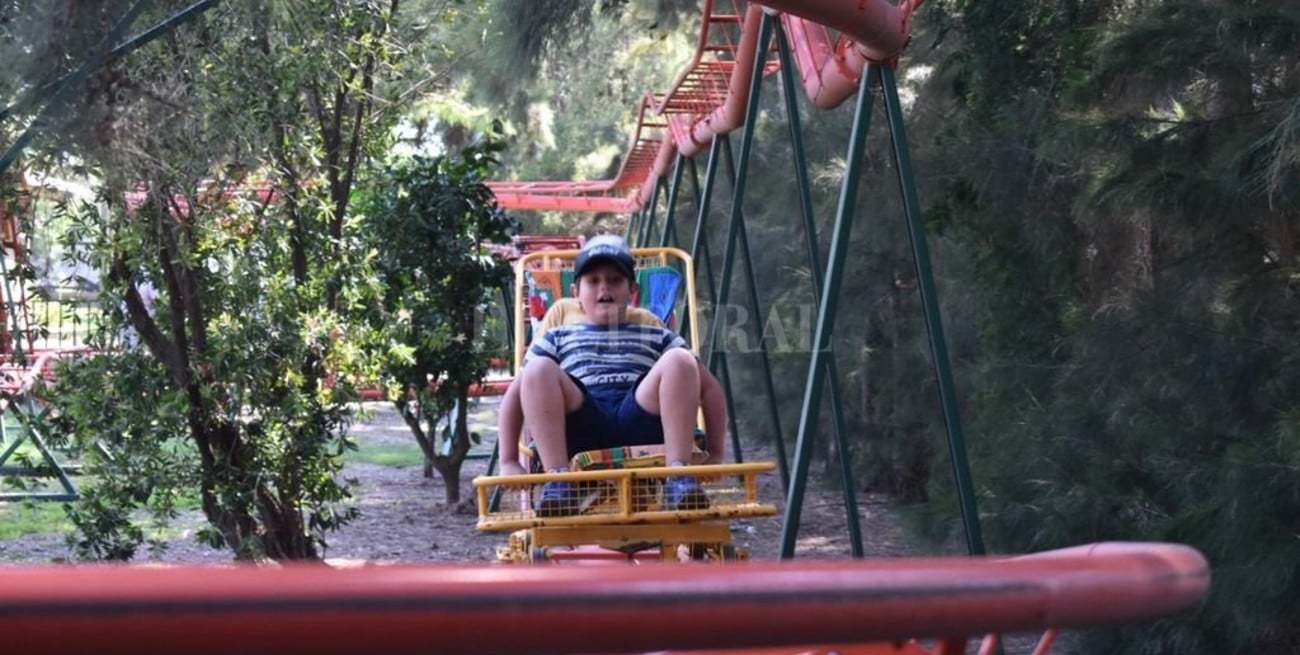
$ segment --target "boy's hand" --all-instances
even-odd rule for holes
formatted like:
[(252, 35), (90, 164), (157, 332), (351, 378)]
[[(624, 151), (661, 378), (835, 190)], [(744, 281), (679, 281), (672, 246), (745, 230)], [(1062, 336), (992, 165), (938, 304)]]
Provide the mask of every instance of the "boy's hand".
[(500, 464), (500, 470), (498, 475), (522, 475), (526, 474), (526, 471), (518, 461), (504, 460)]

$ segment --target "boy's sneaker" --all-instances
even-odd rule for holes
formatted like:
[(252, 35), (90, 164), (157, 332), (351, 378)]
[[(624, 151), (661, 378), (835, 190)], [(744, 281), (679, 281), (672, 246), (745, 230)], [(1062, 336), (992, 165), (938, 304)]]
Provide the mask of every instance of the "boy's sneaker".
[(673, 476), (665, 479), (663, 493), (664, 509), (668, 511), (698, 510), (709, 509), (709, 500), (706, 493), (702, 490), (697, 479), (690, 476)]
[(535, 514), (539, 517), (561, 517), (574, 515), (578, 512), (579, 506), (576, 491), (570, 482), (561, 480), (553, 480), (545, 483), (535, 503)]

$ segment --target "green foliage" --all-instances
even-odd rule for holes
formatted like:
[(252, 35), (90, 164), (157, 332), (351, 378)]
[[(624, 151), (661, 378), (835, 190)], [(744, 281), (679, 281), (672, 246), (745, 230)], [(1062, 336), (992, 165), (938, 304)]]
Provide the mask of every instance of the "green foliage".
[[(1294, 0), (1238, 2), (1074, 0), (1069, 2), (937, 0), (923, 4), (902, 71), (916, 74), (908, 127), (928, 226), (986, 535), (995, 551), (1023, 552), (1104, 539), (1168, 539), (1190, 543), (1209, 555), (1216, 577), (1209, 602), (1189, 615), (1115, 633), (1095, 633), (1097, 653), (1293, 652), (1296, 646), (1299, 436), (1297, 256), (1298, 10)], [(382, 329), (393, 392), (436, 458), (463, 446), (432, 433), (454, 402), (403, 396), (478, 354), (451, 337), (479, 334), (453, 321), (441, 259), (460, 261), (473, 245), (463, 215), (434, 226), (438, 198), (465, 186), (475, 207), (486, 206), (476, 187), (491, 160), (415, 159), (380, 174), (364, 199), (364, 230), (342, 230), (348, 204), (346, 130), (324, 128), (302, 116), (352, 115), (360, 125), (389, 126), (393, 117), (354, 113), (329, 98), (398, 97), (382, 84), (366, 89), (366, 72), (383, 79), (396, 59), (357, 60), (377, 31), (326, 30), (336, 16), (308, 2), (274, 2), (264, 20), (229, 2), (200, 25), (191, 67), (160, 56), (108, 71), (87, 85), (88, 109), (56, 125), (57, 143), (85, 143), (76, 154), (117, 183), (108, 198), (144, 179), (167, 183), (152, 198), (195, 197), (196, 181), (270, 169), (292, 196), (286, 210), (240, 212), (235, 225), (269, 236), (223, 240), (220, 220), (182, 237), (204, 245), (163, 260), (199, 272), (198, 297), (220, 308), (206, 337), (221, 346), (177, 371), (220, 373), (172, 402), (216, 416), (267, 416), (288, 425), (315, 412), (322, 375), (347, 372), (360, 355), (349, 311), (365, 311)], [(699, 5), (680, 1), (501, 2), (447, 4), (421, 26), (468, 24), (417, 55), (425, 65), (455, 59), (466, 67), (424, 82), (455, 98), (428, 123), (455, 152), (486, 114), (468, 103), (489, 103), (505, 114), (516, 157), (493, 176), (538, 179), (609, 176), (621, 157), (637, 96), (665, 89), (684, 57), (655, 58), (691, 40), (672, 18)], [(875, 182), (893, 175), (888, 158), (870, 153), (852, 249), (835, 342), (854, 452), (824, 454), (857, 461), (860, 481), (922, 505), (936, 539), (956, 539), (955, 503), (948, 466), (899, 201)], [(798, 309), (811, 303), (809, 262), (791, 186), (781, 103), (765, 88), (745, 211), (760, 293), (789, 335), (803, 328)], [(112, 23), (110, 4), (53, 28), (73, 3), (28, 3), (1, 27), (19, 78), (0, 82), (6, 97), (56, 77)], [(801, 100), (822, 249), (839, 179), (849, 110), (810, 112)], [(808, 356), (797, 337), (772, 359), (785, 434), (792, 435)], [(757, 393), (736, 394), (742, 430), (763, 435), (767, 400)], [(106, 509), (99, 551), (114, 554), (132, 542), (118, 516)], [(730, 357), (733, 389), (758, 389), (753, 350)], [(75, 228), (156, 256), (148, 234)], [(726, 232), (715, 215), (708, 233), (716, 272)], [(302, 412), (277, 414), (249, 398), (270, 398)], [(127, 270), (159, 280), (164, 271), (151, 260)], [(238, 438), (284, 446), (239, 423)], [(750, 346), (755, 342), (769, 316), (749, 316)], [(382, 153), (384, 138), (359, 142), (357, 152)], [(126, 484), (100, 492), (106, 499), (133, 495)], [(203, 103), (212, 109), (196, 117), (174, 109)], [(384, 283), (369, 279), (362, 263), (384, 269)], [(591, 232), (567, 217), (555, 230)], [(114, 418), (106, 424), (139, 430), (139, 423)], [(219, 273), (200, 272), (218, 251)], [(337, 25), (374, 25), (355, 14)], [(407, 181), (428, 193), (398, 194)], [(370, 255), (352, 248), (369, 238)]]
[(75, 528), (74, 552), (81, 557), (97, 559), (130, 559), (144, 539), (144, 530), (131, 519), (137, 508), (148, 509), (158, 527), (176, 516), (178, 499), (183, 489), (197, 487), (200, 469), (191, 449), (185, 447), (183, 402), (167, 389), (157, 362), (134, 351), (72, 360), (59, 367), (57, 382), (47, 391), (50, 397), (59, 398), (60, 411), (51, 417), (47, 432), (64, 444), (81, 446), (83, 465), (94, 481), (82, 486), (82, 499), (69, 505), (68, 515)]
[[(1290, 123), (1296, 80), (1295, 3), (1143, 3), (1122, 11), (1118, 3), (1017, 3), (996, 7), (952, 1), (955, 37), (966, 47), (942, 58), (927, 92), (940, 105), (960, 99), (932, 130), (938, 150), (922, 139), (917, 167), (943, 182), (922, 195), (934, 199), (930, 222), (952, 245), (963, 277), (947, 279), (944, 297), (979, 297), (978, 341), (959, 371), (967, 389), (968, 440), (986, 536), (994, 551), (1026, 552), (1110, 538), (1188, 542), (1208, 555), (1215, 574), (1210, 600), (1195, 611), (1142, 628), (1090, 633), (1090, 651), (1125, 653), (1291, 652), (1299, 638), (1291, 620), (1300, 602), (1293, 552), (1300, 504), (1292, 445), (1300, 387), (1295, 361), (1298, 316), (1295, 201), (1285, 189), (1294, 172)], [(952, 539), (956, 503), (947, 477), (933, 480), (930, 535)]]
[[(359, 219), (362, 233), (368, 237), (382, 293), (367, 316), (381, 333), (384, 371), (391, 400), (407, 422), (430, 463), (442, 474), (450, 503), (459, 500), (459, 468), (472, 443), (464, 412), (452, 411), (467, 404), (469, 387), (483, 379), (488, 369), (488, 360), (499, 348), (488, 339), (485, 305), (509, 278), (510, 266), (489, 253), (488, 244), (506, 243), (515, 230), (514, 222), (498, 208), (490, 190), (482, 183), (496, 166), (495, 156), (504, 146), (494, 134), (460, 152), (460, 157), (415, 158), (391, 164), (369, 177)], [(447, 416), (449, 437), (442, 440), (443, 449), (436, 449), (436, 426)]]
[(589, 24), (591, 2), (587, 0), (557, 0), (550, 2), (515, 2), (503, 3), (506, 30), (515, 35), (511, 42), (515, 46), (511, 62), (514, 68), (534, 73), (539, 60), (548, 47), (555, 47), (556, 42), (565, 40), (569, 33), (580, 31)]

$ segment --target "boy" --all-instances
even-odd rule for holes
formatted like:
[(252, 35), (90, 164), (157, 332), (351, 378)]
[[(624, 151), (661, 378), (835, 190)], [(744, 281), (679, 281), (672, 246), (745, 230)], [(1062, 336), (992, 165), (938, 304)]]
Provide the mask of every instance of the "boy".
[[(551, 328), (533, 343), (520, 376), (519, 395), (525, 421), (529, 426), (545, 471), (565, 471), (572, 455), (585, 450), (663, 442), (668, 466), (684, 466), (689, 462), (700, 395), (699, 364), (680, 336), (662, 327), (635, 325), (627, 321), (628, 305), (635, 286), (635, 260), (621, 238), (606, 235), (590, 239), (575, 260), (572, 294), (580, 302), (587, 321)], [(546, 482), (534, 508), (539, 516), (562, 516), (576, 512), (576, 492), (566, 480)], [(694, 477), (675, 476), (665, 479), (664, 504), (669, 509), (702, 509), (709, 503)]]
[[(700, 405), (704, 418), (705, 446), (709, 455), (706, 464), (723, 464), (726, 445), (726, 433), (727, 411), (724, 391), (716, 377), (701, 363), (699, 372), (701, 386)], [(520, 377), (516, 377), (511, 381), (502, 398), (498, 415), (498, 443), (500, 463), (499, 475), (520, 475), (526, 473), (519, 460), (519, 438), (522, 430), (523, 418), (519, 398)], [(561, 325), (588, 322), (577, 298), (559, 298), (547, 311), (536, 331), (538, 338), (551, 328)], [(663, 327), (663, 323), (650, 311), (637, 307), (629, 307), (626, 315), (627, 321), (634, 324)]]

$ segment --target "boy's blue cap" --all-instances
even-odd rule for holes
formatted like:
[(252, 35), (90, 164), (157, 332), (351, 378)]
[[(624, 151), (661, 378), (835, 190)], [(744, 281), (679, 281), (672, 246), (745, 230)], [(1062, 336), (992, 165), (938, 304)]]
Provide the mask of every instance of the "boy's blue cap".
[(579, 278), (594, 263), (602, 261), (608, 261), (616, 265), (623, 274), (630, 280), (634, 280), (635, 260), (623, 239), (614, 235), (599, 235), (588, 240), (576, 258), (574, 265), (574, 275)]

